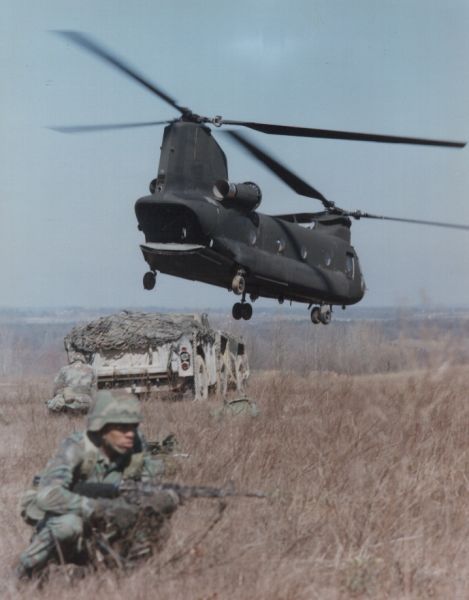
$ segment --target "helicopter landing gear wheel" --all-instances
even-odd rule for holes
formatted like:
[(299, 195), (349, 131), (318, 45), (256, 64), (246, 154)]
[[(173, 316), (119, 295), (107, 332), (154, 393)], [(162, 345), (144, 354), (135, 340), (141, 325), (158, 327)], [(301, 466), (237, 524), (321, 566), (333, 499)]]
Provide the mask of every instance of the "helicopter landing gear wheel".
[(245, 320), (250, 320), (252, 316), (253, 310), (252, 305), (248, 303), (243, 303), (245, 304), (241, 304), (241, 308), (242, 318)]
[(314, 307), (311, 311), (311, 320), (313, 324), (317, 324), (320, 323), (320, 308), (318, 307)]
[(232, 310), (232, 315), (235, 320), (240, 320), (243, 316), (243, 306), (244, 305), (239, 302), (238, 302), (233, 305)]
[(156, 273), (152, 271), (149, 271), (144, 274), (143, 279), (143, 286), (145, 290), (151, 290), (155, 287), (156, 281)]
[(237, 295), (239, 295), (244, 294), (246, 285), (245, 276), (245, 275), (244, 271), (239, 270), (235, 276), (233, 278), (231, 287), (232, 287), (233, 292)]
[(322, 323), (326, 325), (330, 323), (331, 321), (332, 315), (332, 311), (331, 306), (327, 305), (323, 305), (320, 309), (319, 317), (321, 322)]

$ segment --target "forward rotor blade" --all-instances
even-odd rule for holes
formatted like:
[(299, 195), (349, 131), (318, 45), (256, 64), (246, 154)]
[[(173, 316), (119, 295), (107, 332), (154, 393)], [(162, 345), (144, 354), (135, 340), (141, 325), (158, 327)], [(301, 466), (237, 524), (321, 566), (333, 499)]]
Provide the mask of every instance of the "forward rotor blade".
[(100, 58), (105, 62), (110, 64), (125, 74), (139, 83), (183, 114), (187, 113), (187, 110), (179, 106), (175, 100), (154, 84), (151, 83), (134, 69), (119, 58), (104, 48), (85, 34), (77, 31), (55, 30), (54, 32), (88, 51), (92, 54)]
[(280, 135), (304, 137), (332, 139), (361, 141), (387, 143), (420, 145), (462, 148), (466, 145), (466, 142), (438, 140), (420, 138), (386, 135), (372, 134), (357, 132), (347, 132), (343, 131), (279, 125), (253, 122), (228, 120), (222, 119), (219, 123), (229, 125), (244, 126), (263, 133)]
[(276, 160), (271, 156), (250, 141), (238, 132), (234, 131), (225, 132), (229, 135), (248, 151), (253, 156), (257, 159), (276, 175), (287, 185), (297, 193), (304, 196), (320, 200), (326, 208), (334, 207), (334, 203), (328, 200), (317, 190)]
[(364, 212), (359, 211), (355, 211), (351, 212), (343, 211), (342, 214), (359, 219), (364, 218), (384, 220), (409, 223), (413, 224), (417, 224), (441, 227), (446, 228), (458, 229), (465, 230), (469, 230), (469, 225), (464, 225), (460, 224), (432, 221), (413, 219), (393, 217), (372, 214)]
[(72, 126), (47, 127), (50, 129), (62, 133), (82, 133), (98, 131), (116, 130), (160, 125), (168, 123), (171, 121), (160, 121), (156, 122), (148, 122), (130, 123), (94, 125)]

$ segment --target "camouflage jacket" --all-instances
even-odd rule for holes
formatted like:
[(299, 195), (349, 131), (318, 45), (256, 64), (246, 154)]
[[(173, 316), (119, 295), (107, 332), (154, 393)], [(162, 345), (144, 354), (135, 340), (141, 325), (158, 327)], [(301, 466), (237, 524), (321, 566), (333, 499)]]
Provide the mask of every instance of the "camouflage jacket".
[(53, 392), (54, 396), (63, 392), (68, 388), (74, 392), (77, 393), (91, 394), (92, 390), (96, 387), (96, 382), (97, 380), (95, 371), (90, 365), (77, 361), (69, 365), (62, 367), (54, 381)]
[(86, 518), (93, 512), (94, 501), (79, 495), (72, 491), (76, 483), (80, 481), (109, 483), (117, 485), (125, 478), (141, 480), (152, 479), (161, 473), (161, 465), (146, 452), (146, 443), (141, 432), (136, 436), (133, 451), (117, 457), (116, 461), (110, 461), (95, 443), (87, 432), (76, 432), (62, 442), (56, 455), (50, 460), (40, 475), (35, 478), (36, 486), (25, 493), (21, 502), (22, 516), (29, 522), (39, 522), (47, 513), (57, 515), (73, 513)]

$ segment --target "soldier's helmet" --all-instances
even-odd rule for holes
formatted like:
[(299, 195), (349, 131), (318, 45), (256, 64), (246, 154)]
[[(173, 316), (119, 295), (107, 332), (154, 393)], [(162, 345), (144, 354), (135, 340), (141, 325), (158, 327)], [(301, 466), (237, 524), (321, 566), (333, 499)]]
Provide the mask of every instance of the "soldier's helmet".
[(93, 405), (87, 417), (87, 430), (93, 432), (98, 432), (105, 426), (109, 424), (133, 424), (138, 425), (142, 420), (142, 416), (140, 403), (136, 396), (124, 392), (107, 390), (101, 390), (96, 393)]

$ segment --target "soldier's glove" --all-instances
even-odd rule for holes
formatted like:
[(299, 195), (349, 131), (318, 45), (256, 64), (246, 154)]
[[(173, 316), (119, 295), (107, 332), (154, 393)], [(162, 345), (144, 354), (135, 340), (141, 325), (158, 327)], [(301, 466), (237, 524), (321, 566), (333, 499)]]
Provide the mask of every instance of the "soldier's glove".
[(172, 490), (162, 490), (154, 493), (146, 499), (145, 506), (150, 506), (154, 512), (158, 513), (164, 516), (170, 516), (177, 508), (181, 502), (177, 493)]
[(97, 521), (103, 521), (116, 527), (121, 531), (125, 531), (131, 528), (136, 522), (138, 514), (138, 507), (128, 503), (122, 498), (112, 500), (110, 499), (98, 499), (94, 501), (93, 519)]

